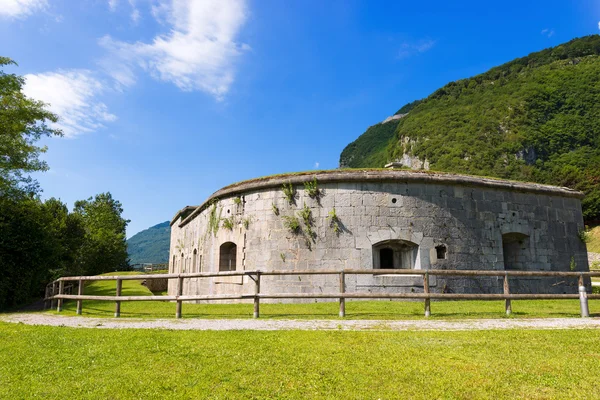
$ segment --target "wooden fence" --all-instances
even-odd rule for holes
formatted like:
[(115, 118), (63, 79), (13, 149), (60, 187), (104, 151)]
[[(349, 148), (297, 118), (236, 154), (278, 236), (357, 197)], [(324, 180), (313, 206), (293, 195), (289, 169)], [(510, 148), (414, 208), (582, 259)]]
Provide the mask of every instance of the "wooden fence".
[[(505, 314), (510, 315), (512, 311), (511, 300), (539, 299), (580, 299), (581, 317), (589, 317), (588, 298), (600, 300), (600, 294), (588, 294), (585, 285), (585, 278), (600, 277), (600, 271), (584, 272), (531, 271), (454, 270), (432, 270), (348, 269), (338, 270), (241, 271), (206, 273), (156, 274), (107, 276), (85, 276), (63, 277), (49, 284), (46, 291), (46, 307), (56, 307), (58, 312), (62, 311), (64, 300), (77, 300), (77, 314), (81, 314), (84, 300), (115, 301), (115, 317), (120, 317), (120, 306), (122, 301), (176, 301), (176, 318), (182, 318), (182, 301), (254, 300), (254, 319), (260, 316), (260, 299), (339, 299), (339, 317), (345, 317), (345, 299), (424, 299), (425, 317), (431, 316), (430, 299), (459, 300), (505, 300)], [(288, 275), (339, 275), (339, 291), (335, 293), (281, 293), (273, 294), (261, 293), (261, 276), (284, 276)], [(346, 275), (421, 275), (423, 280), (423, 293), (347, 293), (346, 288)], [(498, 294), (480, 293), (431, 293), (429, 283), (429, 275), (442, 276), (503, 277), (503, 293)], [(184, 280), (194, 278), (232, 277), (230, 276), (248, 276), (254, 283), (254, 294), (228, 295), (183, 295)], [(578, 279), (578, 293), (570, 294), (519, 294), (510, 292), (509, 278), (522, 278), (525, 277), (569, 277)], [(148, 279), (177, 279), (177, 295), (155, 296), (122, 296), (122, 280), (146, 280)], [(116, 296), (84, 295), (84, 281), (116, 280)], [(70, 284), (77, 289), (77, 295), (66, 293), (66, 287)]]

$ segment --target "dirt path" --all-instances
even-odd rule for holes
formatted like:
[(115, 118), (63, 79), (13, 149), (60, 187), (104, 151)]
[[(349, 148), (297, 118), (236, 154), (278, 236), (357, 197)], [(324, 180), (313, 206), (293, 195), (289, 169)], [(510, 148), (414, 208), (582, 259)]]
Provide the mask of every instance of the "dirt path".
[(65, 326), (79, 328), (118, 329), (159, 329), (182, 330), (389, 330), (394, 331), (417, 330), (476, 330), (511, 329), (600, 329), (600, 318), (555, 318), (533, 319), (494, 319), (460, 320), (398, 320), (394, 321), (384, 320), (293, 320), (239, 319), (212, 320), (206, 319), (161, 319), (153, 320), (133, 319), (93, 318), (30, 313), (18, 313), (12, 314), (0, 315), (0, 321), (33, 325)]

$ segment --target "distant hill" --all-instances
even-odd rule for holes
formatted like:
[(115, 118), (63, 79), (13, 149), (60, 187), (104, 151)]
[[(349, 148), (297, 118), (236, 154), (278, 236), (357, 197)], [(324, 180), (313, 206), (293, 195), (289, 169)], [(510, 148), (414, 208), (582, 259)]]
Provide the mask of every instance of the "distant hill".
[(397, 161), (408, 167), (543, 183), (571, 187), (582, 191), (587, 195), (582, 203), (585, 221), (600, 221), (600, 35), (591, 35), (540, 51), (493, 68), (483, 74), (449, 83), (422, 100), (407, 105), (397, 112), (402, 118), (375, 125), (344, 149), (340, 157), (340, 166), (354, 168), (383, 167), (386, 162)]
[(170, 242), (170, 225), (169, 220), (158, 224), (136, 234), (127, 241), (129, 258), (131, 264), (146, 263), (168, 263)]

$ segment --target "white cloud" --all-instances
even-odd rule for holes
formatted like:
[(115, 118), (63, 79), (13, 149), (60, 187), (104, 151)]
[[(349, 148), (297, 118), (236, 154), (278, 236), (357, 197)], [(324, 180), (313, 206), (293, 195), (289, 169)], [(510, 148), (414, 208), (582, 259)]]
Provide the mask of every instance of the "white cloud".
[(546, 28), (547, 29), (543, 29), (540, 33), (543, 35), (548, 37), (549, 38), (553, 36), (554, 36), (555, 32), (554, 29), (550, 29)]
[(22, 18), (32, 14), (37, 11), (40, 11), (44, 9), (48, 6), (47, 0), (0, 0), (0, 16), (3, 16), (11, 18)]
[(236, 41), (240, 30), (246, 19), (247, 15), (245, 0), (159, 0), (152, 8), (153, 17), (168, 27), (168, 33), (155, 36), (150, 43), (141, 42), (129, 43), (116, 40), (109, 36), (101, 38), (99, 43), (111, 52), (111, 66), (117, 61), (121, 65), (115, 69), (118, 73), (112, 73), (112, 68), (105, 70), (123, 85), (131, 85), (135, 80), (135, 70), (140, 68), (148, 72), (156, 79), (174, 84), (184, 91), (203, 91), (212, 95), (220, 101), (228, 91), (234, 80), (235, 70), (234, 66), (237, 56), (249, 47)]
[(600, 31), (600, 20), (598, 23), (598, 28)]
[(115, 11), (116, 11), (118, 3), (118, 0), (108, 0), (109, 9), (114, 12)]
[[(141, 18), (141, 14), (139, 10), (136, 5), (136, 0), (128, 0), (129, 6), (130, 4), (131, 10), (130, 16), (132, 23), (137, 26)], [(108, 0), (108, 6), (110, 11), (112, 12), (116, 12), (119, 5), (119, 0)]]
[(136, 8), (137, 9), (133, 9), (131, 13), (131, 18), (132, 22), (136, 25), (138, 24), (141, 17), (140, 14), (139, 10)]
[(319, 162), (315, 162), (314, 167), (314, 169), (318, 169), (320, 164)]
[(397, 58), (402, 59), (408, 58), (412, 56), (417, 54), (426, 52), (432, 48), (433, 48), (436, 43), (436, 40), (426, 39), (422, 39), (415, 42), (405, 42), (401, 45), (398, 53)]
[(132, 9), (130, 16), (132, 21), (134, 25), (138, 25), (139, 22), (141, 18), (141, 15), (139, 10), (136, 5), (136, 0), (129, 0), (129, 3)]
[(102, 83), (94, 77), (90, 70), (69, 70), (64, 71), (25, 75), (26, 83), (24, 87), (24, 92), (26, 96), (49, 104), (49, 109), (60, 117), (59, 122), (54, 126), (61, 129), (66, 137), (74, 137), (81, 134), (91, 132), (104, 127), (103, 123), (115, 121), (117, 117), (109, 112), (105, 104), (96, 99), (104, 90)]
[(416, 50), (420, 53), (426, 52), (434, 46), (436, 42), (433, 40), (421, 40), (414, 46)]

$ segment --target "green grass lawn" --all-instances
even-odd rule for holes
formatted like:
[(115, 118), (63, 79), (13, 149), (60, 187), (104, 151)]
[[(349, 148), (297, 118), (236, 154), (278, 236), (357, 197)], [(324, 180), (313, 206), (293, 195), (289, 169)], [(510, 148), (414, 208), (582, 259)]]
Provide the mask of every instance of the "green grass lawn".
[(587, 250), (589, 252), (600, 253), (600, 225), (596, 225), (598, 226), (591, 227), (587, 234), (588, 240), (586, 244)]
[[(346, 319), (423, 319), (424, 309), (423, 301), (346, 301)], [(504, 301), (431, 301), (432, 319), (485, 318), (504, 318)], [(261, 318), (284, 319), (337, 319), (339, 308), (337, 302), (320, 302), (305, 304), (261, 304)], [(547, 317), (579, 317), (580, 313), (578, 300), (520, 300), (512, 302), (513, 317), (520, 318)], [(183, 318), (252, 318), (253, 306), (251, 302), (243, 304), (214, 304), (183, 304)], [(175, 318), (175, 302), (121, 302), (121, 317), (152, 318)], [(115, 302), (83, 301), (83, 316), (98, 317), (113, 317)], [(97, 281), (86, 286), (85, 293), (92, 295), (115, 295), (115, 281)], [(152, 295), (150, 291), (138, 281), (123, 280), (122, 295)], [(591, 316), (600, 316), (600, 300), (590, 300), (589, 304)], [(64, 306), (63, 315), (75, 315), (76, 301), (67, 301)]]
[(552, 398), (597, 399), (600, 392), (600, 330), (420, 332), (265, 331), (227, 331), (109, 330), (36, 326), (0, 323), (0, 398), (13, 399), (38, 398), (51, 399), (183, 399), (210, 398), (218, 399), (311, 398), (419, 399), (442, 398), (447, 399), (504, 398), (548, 399)]

